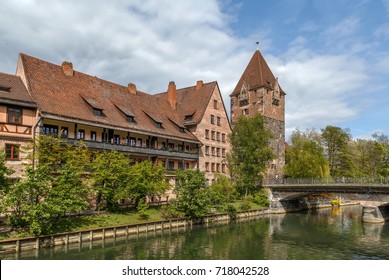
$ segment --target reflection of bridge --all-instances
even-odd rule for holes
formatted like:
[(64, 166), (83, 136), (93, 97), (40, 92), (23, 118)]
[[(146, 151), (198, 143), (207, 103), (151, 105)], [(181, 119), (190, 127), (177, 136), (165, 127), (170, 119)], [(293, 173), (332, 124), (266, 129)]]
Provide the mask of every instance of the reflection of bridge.
[[(341, 178), (337, 179), (331, 178), (286, 178), (284, 179), (276, 179), (264, 180), (263, 186), (269, 189), (271, 194), (270, 199), (270, 204), (272, 208), (279, 209), (280, 212), (287, 212), (300, 210), (312, 206), (307, 204), (307, 196), (314, 194), (333, 194), (339, 196), (347, 197), (352, 200), (366, 200), (371, 201), (368, 205), (364, 205), (363, 210), (363, 221), (368, 222), (383, 222), (389, 219), (389, 180), (385, 178)], [(359, 195), (364, 197), (362, 199), (354, 198)]]

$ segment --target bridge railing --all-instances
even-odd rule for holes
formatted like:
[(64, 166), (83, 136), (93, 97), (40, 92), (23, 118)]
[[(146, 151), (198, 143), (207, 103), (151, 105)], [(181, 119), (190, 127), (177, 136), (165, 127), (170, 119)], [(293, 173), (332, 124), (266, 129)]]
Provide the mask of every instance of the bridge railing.
[(353, 178), (344, 177), (340, 178), (284, 178), (280, 179), (272, 178), (263, 180), (263, 186), (282, 185), (339, 185), (345, 184), (362, 185), (389, 185), (389, 178)]

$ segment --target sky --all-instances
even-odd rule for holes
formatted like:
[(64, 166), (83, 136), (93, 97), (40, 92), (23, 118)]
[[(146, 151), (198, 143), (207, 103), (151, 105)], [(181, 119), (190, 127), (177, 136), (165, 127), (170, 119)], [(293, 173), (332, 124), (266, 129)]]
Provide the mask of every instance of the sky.
[(287, 139), (294, 130), (315, 129), (319, 130), (331, 124), (349, 130), (354, 138), (370, 138), (373, 132), (389, 134), (389, 0), (184, 0), (114, 0), (110, 1), (96, 0), (2, 0), (0, 12), (0, 72), (15, 74), (18, 54), (23, 53), (60, 65), (64, 61), (72, 62), (75, 70), (123, 85), (134, 82), (140, 91), (155, 93), (166, 91), (170, 81), (175, 81), (177, 88), (192, 86), (199, 80), (206, 82), (218, 81), (228, 114), (230, 110), (229, 96), (258, 46), (286, 94), (285, 122)]

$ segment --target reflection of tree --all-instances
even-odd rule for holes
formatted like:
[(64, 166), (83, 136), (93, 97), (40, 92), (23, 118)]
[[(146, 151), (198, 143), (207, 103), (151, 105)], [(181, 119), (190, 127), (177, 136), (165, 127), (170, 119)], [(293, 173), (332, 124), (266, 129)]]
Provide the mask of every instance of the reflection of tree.
[[(114, 243), (112, 239), (106, 239), (104, 244), (100, 241), (94, 242), (92, 251), (87, 241), (80, 250), (77, 244), (70, 246), (67, 253), (60, 247), (40, 251), (40, 258), (47, 259), (139, 259), (180, 259), (184, 260), (197, 259), (304, 259), (345, 259), (371, 257), (389, 258), (389, 225), (385, 224), (380, 228), (368, 228), (361, 223), (361, 212), (359, 207), (342, 207), (335, 213), (331, 208), (297, 213), (290, 213), (283, 215), (271, 215), (250, 221), (238, 221), (227, 225), (213, 224), (206, 226), (195, 226), (184, 229), (175, 229), (129, 237), (127, 242), (125, 238), (118, 238)], [(26, 258), (34, 258), (34, 251), (32, 251)]]

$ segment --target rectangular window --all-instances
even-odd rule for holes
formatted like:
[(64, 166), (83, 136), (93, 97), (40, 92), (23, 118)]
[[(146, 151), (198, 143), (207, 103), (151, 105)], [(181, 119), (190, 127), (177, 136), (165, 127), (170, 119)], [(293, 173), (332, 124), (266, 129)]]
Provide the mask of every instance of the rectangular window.
[(178, 169), (183, 170), (183, 165), (184, 167), (183, 162), (179, 161), (178, 164)]
[(209, 162), (206, 162), (205, 164), (205, 168), (208, 173), (210, 171)]
[(58, 126), (44, 124), (42, 129), (42, 133), (46, 135), (58, 135)]
[(226, 149), (223, 148), (222, 151), (222, 157), (226, 157)]
[(217, 156), (220, 157), (220, 148), (217, 148)]
[(208, 139), (209, 139), (209, 131), (207, 128), (205, 131), (205, 138)]
[(222, 142), (226, 142), (226, 134), (222, 133)]
[(120, 143), (120, 135), (114, 135), (113, 140), (114, 138), (114, 144), (115, 144), (119, 145)]
[(215, 116), (213, 115), (211, 115), (211, 119), (210, 120), (211, 124), (214, 124), (215, 122)]
[(205, 154), (208, 155), (209, 155), (209, 146), (205, 146)]
[(211, 171), (214, 172), (215, 172), (215, 163), (212, 163), (211, 166)]
[(219, 117), (217, 117), (217, 125), (220, 126), (221, 124), (221, 118)]
[(189, 169), (190, 168), (190, 164), (188, 163), (185, 164), (185, 169)]
[(220, 132), (217, 132), (216, 139), (218, 141), (220, 141)]
[(142, 140), (143, 139), (139, 138), (138, 137), (136, 146), (138, 147), (142, 147)]
[(212, 156), (215, 156), (215, 147), (213, 147), (211, 148)]
[(211, 134), (212, 136), (211, 135), (212, 140), (215, 140), (215, 136), (216, 132), (214, 131), (213, 130)]
[(219, 162), (216, 166), (216, 171), (219, 172), (220, 172), (220, 166)]
[(108, 134), (106, 132), (102, 132), (102, 142), (107, 143), (108, 139)]
[(224, 164), (222, 164), (222, 173), (226, 173), (226, 165)]
[(130, 137), (130, 146), (135, 146), (136, 142), (136, 138)]
[(13, 107), (8, 107), (8, 123), (19, 124), (23, 123), (22, 122), (22, 110), (21, 108)]
[(214, 109), (218, 109), (218, 101), (216, 100), (214, 100)]
[(242, 111), (242, 115), (249, 115), (249, 109), (243, 109)]
[(85, 139), (85, 130), (81, 129), (79, 129), (77, 135), (77, 139)]
[(19, 155), (20, 146), (18, 145), (11, 144), (7, 144), (5, 145), (6, 151), (6, 160), (19, 160), (19, 159), (20, 153)]
[(168, 161), (168, 170), (174, 170), (174, 161)]
[(91, 131), (91, 136), (90, 137), (91, 141), (96, 141), (97, 139), (97, 135), (96, 131)]

